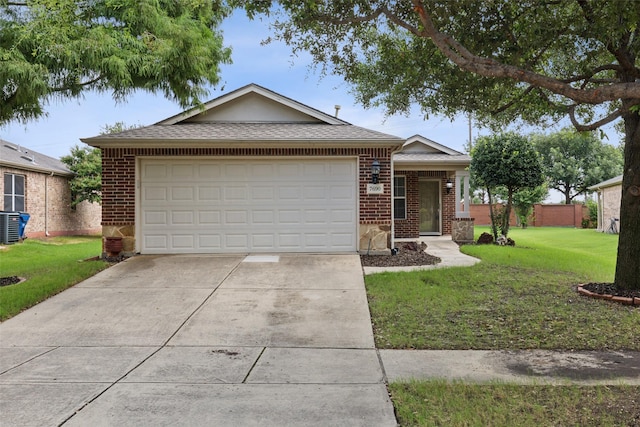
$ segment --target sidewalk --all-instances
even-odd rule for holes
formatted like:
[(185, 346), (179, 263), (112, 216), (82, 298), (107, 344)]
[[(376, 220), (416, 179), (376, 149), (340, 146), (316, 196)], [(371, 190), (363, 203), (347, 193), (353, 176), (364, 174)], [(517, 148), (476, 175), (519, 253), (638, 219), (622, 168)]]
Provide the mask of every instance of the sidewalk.
[[(442, 379), (478, 383), (498, 381), (526, 384), (573, 384), (592, 385), (599, 384), (614, 385), (619, 384), (640, 385), (640, 352), (612, 352), (594, 351), (566, 352), (543, 350), (511, 350), (497, 351), (475, 350), (379, 350), (380, 357), (385, 373), (387, 382), (414, 379)], [(436, 265), (397, 267), (363, 267), (364, 274), (373, 274), (387, 271), (391, 272), (425, 270), (437, 268), (472, 266), (481, 260), (461, 253), (457, 244), (451, 240), (450, 236), (425, 236), (419, 240), (427, 244), (426, 252), (439, 258), (443, 261)]]
[(524, 384), (547, 384), (564, 385), (569, 384), (592, 385), (617, 385), (624, 384), (640, 386), (640, 352), (615, 352), (593, 351), (566, 352), (543, 350), (513, 350), (495, 351), (473, 350), (378, 350), (388, 382), (412, 379), (442, 379), (472, 383), (501, 382)]

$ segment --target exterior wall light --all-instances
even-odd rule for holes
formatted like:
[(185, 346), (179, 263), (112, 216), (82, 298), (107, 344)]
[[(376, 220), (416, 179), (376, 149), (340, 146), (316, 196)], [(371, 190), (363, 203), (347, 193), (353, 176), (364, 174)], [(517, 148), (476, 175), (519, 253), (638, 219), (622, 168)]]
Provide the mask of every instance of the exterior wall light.
[(449, 194), (453, 188), (453, 183), (449, 177), (446, 182), (446, 190), (447, 194)]
[(379, 159), (374, 159), (371, 166), (372, 184), (377, 184), (379, 179), (380, 171), (380, 164), (378, 160)]

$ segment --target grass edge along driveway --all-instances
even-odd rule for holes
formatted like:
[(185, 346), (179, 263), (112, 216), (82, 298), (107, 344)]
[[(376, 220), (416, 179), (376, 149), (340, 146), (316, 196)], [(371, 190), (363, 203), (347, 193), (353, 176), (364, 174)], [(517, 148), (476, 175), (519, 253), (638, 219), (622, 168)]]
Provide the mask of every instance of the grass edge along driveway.
[(5, 246), (0, 251), (0, 277), (18, 276), (28, 280), (18, 284), (0, 287), (0, 321), (3, 321), (40, 302), (92, 276), (109, 266), (108, 262), (100, 261), (82, 261), (101, 254), (101, 236), (70, 236), (41, 239), (28, 239), (23, 242)]
[[(464, 253), (483, 259), (477, 266), (406, 273), (385, 273), (365, 277), (377, 348), (465, 349), (517, 349), (538, 348), (568, 350), (608, 350), (617, 349), (640, 350), (636, 332), (640, 329), (640, 310), (607, 302), (592, 300), (578, 295), (574, 290), (578, 283), (613, 280), (618, 237), (587, 230), (556, 228), (530, 228), (525, 230), (513, 230), (510, 236), (516, 240), (516, 248), (470, 245), (461, 247)], [(439, 380), (394, 382), (388, 386), (400, 426), (504, 426), (579, 425), (640, 426), (640, 386), (521, 385), (493, 383), (489, 384), (469, 384)], [(488, 229), (476, 227), (476, 235)]]
[[(640, 309), (583, 297), (574, 290), (579, 283), (613, 281), (618, 236), (600, 233), (587, 229), (549, 228), (514, 229), (510, 235), (516, 242), (516, 247), (501, 247), (493, 245), (470, 245), (462, 247), (462, 251), (483, 260), (474, 266), (399, 273), (384, 273), (366, 276), (365, 280), (377, 347), (388, 349), (470, 349), (629, 350), (639, 351)], [(477, 226), (477, 234), (485, 230)]]

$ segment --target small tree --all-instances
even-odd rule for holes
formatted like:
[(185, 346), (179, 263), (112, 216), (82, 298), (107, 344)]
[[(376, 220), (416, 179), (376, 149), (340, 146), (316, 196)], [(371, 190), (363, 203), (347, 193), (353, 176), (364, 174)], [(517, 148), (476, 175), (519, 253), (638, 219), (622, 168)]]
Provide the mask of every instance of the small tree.
[[(76, 206), (83, 201), (88, 201), (92, 203), (101, 203), (101, 176), (102, 166), (100, 149), (88, 147), (80, 147), (77, 145), (71, 149), (71, 154), (61, 158), (61, 161), (66, 164), (75, 175), (70, 184), (72, 195), (72, 206)], [(106, 134), (117, 133), (136, 128), (142, 125), (128, 125), (124, 122), (119, 121), (112, 125), (106, 124), (101, 128), (101, 134)]]
[(70, 184), (72, 195), (72, 206), (74, 207), (83, 201), (88, 201), (92, 203), (101, 203), (101, 173), (102, 169), (101, 158), (101, 153), (99, 149), (88, 147), (80, 147), (77, 145), (71, 149), (71, 154), (61, 158), (61, 161), (66, 164), (75, 175)]
[(526, 228), (528, 225), (529, 218), (533, 212), (533, 206), (538, 203), (541, 203), (546, 197), (548, 193), (548, 187), (544, 184), (533, 188), (525, 188), (521, 189), (514, 194), (513, 199), (514, 208), (522, 228)]
[[(524, 189), (533, 189), (541, 185), (544, 180), (542, 169), (538, 155), (525, 137), (512, 133), (504, 133), (495, 135), (478, 138), (472, 154), (471, 171), (479, 182), (486, 187), (489, 198), (491, 222), (494, 239), (498, 239), (498, 228), (505, 237), (509, 234), (509, 221), (515, 193)], [(496, 192), (501, 185), (506, 189), (506, 205), (503, 212), (499, 212), (494, 203)]]

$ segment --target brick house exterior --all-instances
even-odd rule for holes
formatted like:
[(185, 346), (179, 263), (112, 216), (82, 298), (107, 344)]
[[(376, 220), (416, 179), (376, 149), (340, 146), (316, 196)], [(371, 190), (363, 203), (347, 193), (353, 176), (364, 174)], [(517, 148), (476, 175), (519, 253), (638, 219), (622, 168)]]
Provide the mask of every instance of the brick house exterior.
[[(393, 238), (392, 205), (394, 159), (407, 141), (397, 137), (358, 127), (256, 85), (251, 84), (208, 102), (202, 110), (191, 110), (146, 127), (84, 139), (85, 143), (102, 149), (103, 169), (103, 207), (102, 224), (104, 237), (122, 237), (124, 253), (137, 253), (349, 251), (389, 252)], [(378, 183), (372, 188), (372, 165), (376, 160), (380, 165)], [(446, 198), (446, 205), (453, 210), (446, 218), (456, 216), (451, 196)], [(289, 182), (281, 175), (290, 170), (297, 170)], [(291, 197), (299, 197), (299, 206), (290, 204)], [(450, 224), (445, 220), (444, 234), (450, 234)], [(436, 175), (446, 185), (445, 171)]]
[(37, 238), (48, 236), (100, 234), (101, 205), (83, 202), (72, 209), (71, 205), (71, 195), (69, 180), (73, 175), (62, 162), (24, 147), (21, 147), (0, 139), (0, 176), (0, 190), (3, 195), (0, 211), (18, 211), (27, 212), (30, 216), (25, 231), (26, 237)]
[(620, 229), (620, 223), (614, 219), (620, 219), (620, 210), (622, 195), (622, 181), (623, 175), (618, 176), (602, 182), (588, 188), (588, 189), (597, 193), (598, 213), (598, 219), (597, 230), (603, 232), (609, 231), (614, 222), (619, 233)]
[[(468, 191), (469, 187), (469, 174), (467, 170), (471, 160), (469, 156), (449, 148), (420, 135), (416, 135), (406, 140), (400, 152), (394, 154), (394, 177), (404, 177), (406, 184), (406, 215), (396, 215), (394, 221), (395, 237), (413, 239), (420, 235), (452, 235), (452, 239), (459, 242), (473, 242), (473, 221), (469, 212), (470, 200)], [(431, 193), (423, 188), (422, 183), (432, 183)]]

